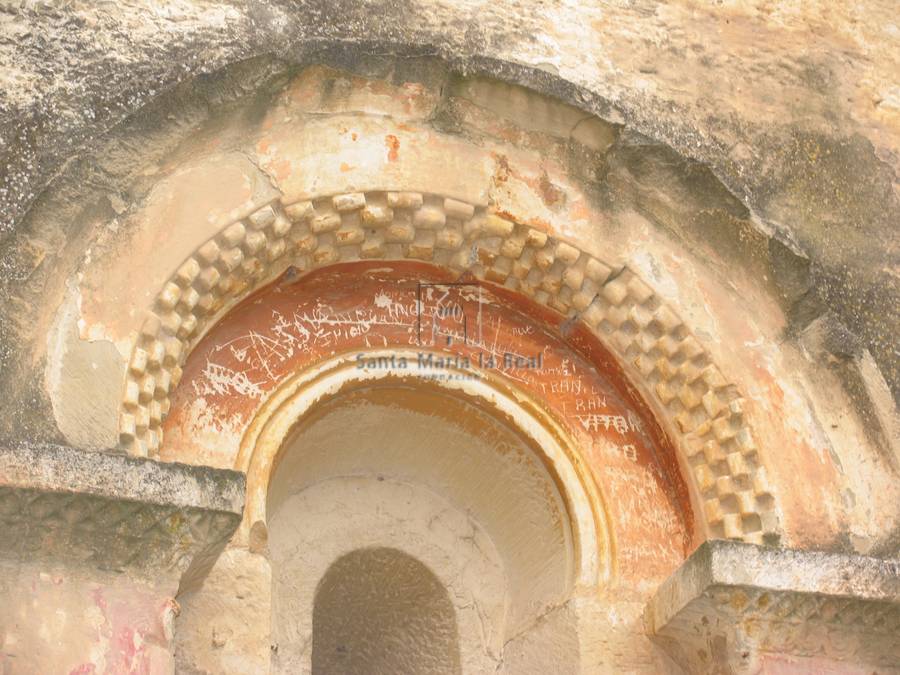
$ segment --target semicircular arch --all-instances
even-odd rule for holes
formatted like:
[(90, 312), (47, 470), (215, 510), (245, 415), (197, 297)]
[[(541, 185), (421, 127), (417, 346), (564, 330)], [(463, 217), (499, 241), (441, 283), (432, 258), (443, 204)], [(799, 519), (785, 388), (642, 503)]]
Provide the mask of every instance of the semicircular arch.
[(290, 434), (310, 413), (329, 400), (352, 388), (386, 382), (415, 382), (417, 387), (425, 386), (472, 401), (491, 415), (507, 420), (529, 443), (551, 475), (562, 498), (572, 534), (573, 566), (571, 583), (578, 588), (594, 588), (612, 575), (614, 562), (614, 541), (603, 497), (589, 469), (584, 463), (576, 444), (564, 427), (536, 401), (501, 376), (485, 374), (483, 378), (472, 379), (469, 369), (448, 367), (447, 372), (460, 376), (430, 383), (418, 370), (416, 352), (367, 350), (366, 355), (372, 358), (407, 357), (412, 365), (408, 376), (402, 377), (383, 369), (359, 369), (356, 353), (340, 355), (294, 374), (270, 394), (245, 431), (234, 468), (247, 474), (247, 497), (243, 520), (237, 536), (239, 541), (248, 541), (256, 523), (266, 524), (269, 485)]
[(455, 273), (502, 286), (583, 324), (610, 350), (674, 442), (685, 477), (709, 535), (759, 543), (780, 531), (778, 509), (744, 414), (741, 395), (675, 311), (632, 268), (614, 266), (541, 229), (491, 212), (488, 208), (439, 194), (403, 191), (370, 191), (339, 194), (286, 203), (280, 199), (232, 213), (217, 234), (198, 247), (165, 283), (144, 320), (129, 363), (120, 412), (119, 430), (122, 447), (137, 455), (154, 455), (161, 444), (161, 426), (187, 354), (217, 318), (247, 295), (290, 268), (300, 273), (342, 262), (361, 260), (419, 260), (447, 268)]

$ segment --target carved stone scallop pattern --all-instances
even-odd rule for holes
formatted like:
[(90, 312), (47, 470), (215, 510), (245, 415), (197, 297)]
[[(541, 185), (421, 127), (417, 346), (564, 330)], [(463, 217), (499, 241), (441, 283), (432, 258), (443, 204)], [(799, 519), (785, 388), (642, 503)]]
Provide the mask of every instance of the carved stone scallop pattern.
[(169, 394), (179, 381), (182, 363), (207, 326), (225, 309), (291, 265), (303, 271), (339, 262), (372, 259), (429, 261), (513, 289), (564, 314), (577, 314), (641, 380), (642, 389), (673, 419), (679, 447), (686, 453), (712, 535), (761, 544), (765, 535), (778, 535), (779, 525), (776, 504), (749, 430), (744, 421), (742, 399), (677, 315), (629, 268), (617, 270), (575, 247), (534, 228), (488, 213), (484, 208), (437, 195), (407, 192), (348, 193), (288, 204), (274, 202), (230, 224), (194, 252), (164, 286), (144, 322), (128, 368), (120, 420), (120, 442), (132, 455), (154, 455), (161, 444), (161, 423), (169, 408)]

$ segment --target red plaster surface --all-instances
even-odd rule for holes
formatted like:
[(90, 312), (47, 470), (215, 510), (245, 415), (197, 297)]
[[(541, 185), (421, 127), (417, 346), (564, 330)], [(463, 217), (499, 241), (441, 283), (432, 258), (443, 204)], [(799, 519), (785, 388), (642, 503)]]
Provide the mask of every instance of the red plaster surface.
[[(336, 354), (397, 347), (469, 359), (473, 377), (491, 357), (496, 365), (490, 370), (540, 402), (575, 438), (606, 501), (615, 538), (620, 576), (648, 580), (665, 578), (682, 560), (690, 544), (692, 520), (686, 489), (678, 473), (676, 461), (663, 436), (602, 345), (576, 325), (561, 323), (561, 317), (501, 288), (477, 283), (461, 287), (436, 286), (420, 288), (420, 284), (444, 284), (455, 281), (447, 272), (423, 263), (357, 263), (327, 268), (293, 280), (290, 274), (240, 303), (204, 337), (190, 355), (164, 427), (165, 441), (160, 455), (165, 460), (233, 465), (233, 451), (214, 458), (192, 440), (219, 419), (242, 431), (269, 392), (290, 374)], [(540, 360), (540, 367), (510, 367), (504, 360), (506, 354)], [(190, 410), (199, 403), (205, 408), (201, 419)], [(423, 300), (420, 322), (416, 312), (417, 293)]]

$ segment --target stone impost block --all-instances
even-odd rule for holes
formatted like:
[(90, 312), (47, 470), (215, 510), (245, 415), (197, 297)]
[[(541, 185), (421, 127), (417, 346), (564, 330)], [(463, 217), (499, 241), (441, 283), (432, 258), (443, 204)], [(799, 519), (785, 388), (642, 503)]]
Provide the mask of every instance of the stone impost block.
[(778, 654), (801, 658), (813, 658), (851, 665), (865, 664), (880, 672), (900, 672), (900, 561), (861, 556), (763, 547), (739, 542), (716, 540), (706, 542), (659, 589), (645, 609), (645, 624), (650, 635), (691, 673), (757, 673), (764, 670), (765, 655)]
[(134, 577), (178, 583), (183, 589), (203, 578), (239, 524), (243, 508), (245, 477), (239, 472), (156, 461), (120, 455), (81, 451), (62, 446), (42, 445), (0, 449), (0, 560), (67, 565), (129, 574)]

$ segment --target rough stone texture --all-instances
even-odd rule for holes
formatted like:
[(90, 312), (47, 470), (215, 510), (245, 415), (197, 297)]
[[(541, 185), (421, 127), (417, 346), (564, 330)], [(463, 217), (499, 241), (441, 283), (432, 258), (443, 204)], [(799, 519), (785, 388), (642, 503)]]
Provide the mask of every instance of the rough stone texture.
[[(287, 64), (320, 61), (349, 64), (371, 54), (426, 54), (443, 58), (454, 71), (482, 73), (542, 90), (635, 131), (621, 141), (622, 156), (635, 146), (669, 146), (713, 173), (756, 214), (755, 229), (781, 259), (781, 275), (793, 278), (786, 300), (804, 311), (819, 304), (831, 308), (873, 353), (896, 395), (899, 380), (891, 336), (896, 334), (897, 274), (895, 228), (898, 217), (896, 188), (898, 101), (896, 83), (898, 31), (890, 2), (834, 3), (823, 0), (804, 4), (734, 1), (713, 7), (686, 0), (670, 3), (610, 1), (585, 5), (473, 2), (463, 8), (454, 2), (255, 2), (169, 2), (162, 5), (28, 2), (6, 4), (2, 15), (4, 36), (3, 170), (4, 278), (39, 286), (62, 246), (76, 235), (38, 217), (47, 206), (41, 190), (65, 168), (81, 170), (86, 181), (106, 192), (94, 209), (115, 209), (120, 202), (115, 166), (90, 156), (104, 132), (134, 123), (129, 116), (178, 102), (197, 118), (213, 114), (230, 95), (248, 87), (217, 72), (233, 64), (264, 83)], [(197, 75), (212, 98), (178, 87)], [(9, 310), (26, 313), (28, 300), (14, 287)], [(666, 167), (685, 176), (697, 171), (673, 156)], [(8, 324), (4, 352), (14, 348), (18, 319)]]
[(759, 547), (734, 542), (710, 541), (701, 546), (671, 578), (661, 585), (644, 613), (648, 630), (689, 672), (778, 672), (777, 660), (766, 665), (765, 651), (804, 658), (817, 657), (829, 668), (873, 668), (882, 673), (900, 673), (900, 646), (896, 639), (900, 631), (900, 561), (866, 557)]
[(314, 614), (317, 588), (332, 564), (343, 556), (362, 548), (387, 547), (404, 552), (426, 566), (439, 580), (451, 599), (459, 635), (458, 646), (463, 673), (495, 672), (502, 649), (507, 579), (490, 535), (459, 506), (424, 486), (386, 477), (383, 481), (368, 474), (326, 480), (292, 495), (272, 517), (269, 539), (272, 569), (272, 620), (271, 641), (278, 646), (270, 667), (277, 673), (311, 673), (311, 652), (315, 645)]
[(171, 672), (173, 661), (173, 620), (179, 609), (174, 594), (192, 587), (205, 576), (240, 522), (244, 495), (244, 477), (236, 472), (156, 462), (54, 446), (25, 446), (0, 449), (0, 671), (7, 673), (63, 672), (68, 673), (116, 672), (143, 673)]
[[(175, 458), (179, 450), (159, 435), (189, 350), (249, 292), (278, 275), (357, 258), (417, 258), (527, 294), (557, 313), (537, 327), (567, 339), (582, 323), (593, 324), (675, 445), (700, 517), (712, 534), (810, 548), (896, 554), (900, 540), (897, 335), (900, 112), (898, 28), (892, 1), (608, 0), (595, 3), (431, 0), (67, 2), (24, 0), (0, 6), (0, 439), (65, 441), (81, 450), (111, 449), (123, 438)], [(41, 603), (41, 629), (4, 631), (4, 654), (40, 654), (57, 638), (81, 646), (64, 661), (33, 661), (31, 671), (166, 669), (171, 658), (171, 581), (150, 591), (95, 565), (140, 568), (151, 560), (180, 574), (178, 534), (196, 541), (225, 532), (197, 532), (195, 518), (173, 526), (171, 508), (196, 515), (173, 491), (152, 489), (134, 516), (115, 521), (141, 493), (77, 470), (87, 495), (74, 500), (52, 480), (73, 452), (62, 450), (33, 470), (7, 452), (14, 484), (4, 522), (17, 524), (8, 548), (18, 574), (0, 576), (15, 617)], [(695, 563), (661, 595), (683, 597), (668, 627), (706, 616), (678, 638), (681, 648), (700, 635), (699, 649), (672, 652), (689, 667), (774, 672), (885, 670), (898, 655), (883, 648), (896, 630), (896, 596), (877, 596), (881, 578), (845, 558), (809, 554), (822, 571), (841, 566), (850, 583), (774, 583), (803, 573), (810, 558), (797, 554), (713, 547), (705, 583)], [(640, 535), (642, 483), (627, 488), (616, 547), (606, 547), (620, 567), (596, 592), (548, 612), (509, 644), (508, 669), (564, 656), (584, 671), (678, 672), (640, 633), (637, 610), (657, 582), (623, 563), (649, 558), (666, 537)], [(265, 631), (226, 635), (241, 619), (265, 614), (265, 602), (242, 608), (238, 595), (266, 584), (266, 522), (258, 521), (234, 543), (251, 547), (223, 557), (207, 588), (184, 587), (197, 614), (185, 618), (185, 641), (208, 651), (180, 662), (186, 668), (252, 671), (266, 660)], [(183, 429), (185, 459), (200, 465), (236, 436), (215, 432), (235, 419), (194, 417)], [(302, 583), (307, 597), (342, 542), (314, 531), (319, 569)], [(289, 584), (307, 568), (282, 550), (271, 577)], [(104, 615), (95, 594), (106, 589), (135, 599), (114, 617)], [(404, 538), (357, 521), (357, 535), (375, 545)], [(49, 595), (51, 557), (66, 558), (57, 605)], [(88, 544), (62, 532), (76, 532), (83, 516), (105, 531)], [(469, 258), (453, 260), (474, 221), (481, 232)], [(459, 627), (469, 637), (481, 623), (472, 602)], [(128, 472), (152, 483), (158, 469), (122, 461)], [(228, 609), (212, 636), (197, 616)], [(314, 263), (288, 268), (287, 246), (295, 246)], [(233, 521), (237, 502), (229, 496), (212, 517)], [(546, 639), (574, 622), (578, 639)], [(103, 639), (125, 634), (139, 655)], [(106, 467), (115, 460), (99, 455), (82, 466)], [(403, 523), (408, 505), (395, 503), (394, 523)], [(897, 578), (893, 563), (880, 563), (886, 580)], [(553, 389), (541, 398), (568, 402)], [(266, 485), (248, 498), (264, 502)]]
[(181, 610), (174, 624), (176, 672), (182, 675), (201, 675), (207, 673), (229, 673), (245, 675), (268, 672), (271, 650), (271, 574), (269, 561), (263, 556), (244, 549), (228, 548), (220, 557), (202, 586), (179, 595), (178, 600)]
[(0, 556), (13, 561), (60, 564), (66, 562), (109, 571), (122, 571), (159, 581), (168, 578), (187, 586), (196, 576), (202, 578), (239, 523), (243, 504), (244, 476), (231, 471), (156, 462), (100, 453), (88, 453), (58, 446), (23, 446), (0, 451), (0, 540), (4, 541)]
[[(461, 673), (459, 639), (454, 608), (446, 588), (425, 565), (401, 551), (387, 548), (370, 548), (352, 552), (335, 561), (323, 577), (317, 590), (313, 621), (312, 668), (315, 673), (367, 673), (387, 675), (402, 672), (415, 672), (424, 675), (457, 675)], [(354, 607), (358, 611), (348, 614), (346, 607)]]

